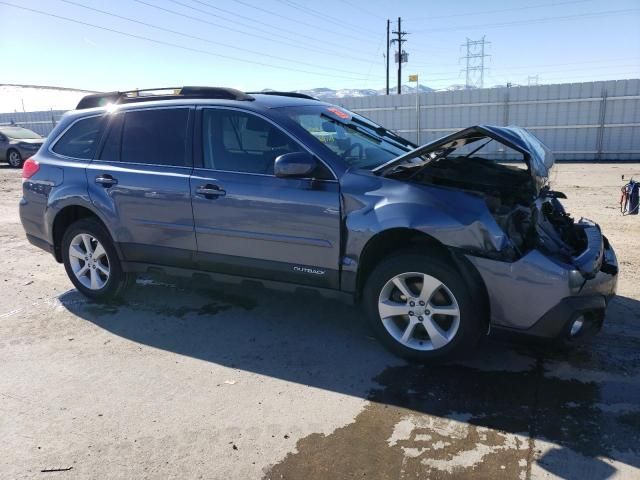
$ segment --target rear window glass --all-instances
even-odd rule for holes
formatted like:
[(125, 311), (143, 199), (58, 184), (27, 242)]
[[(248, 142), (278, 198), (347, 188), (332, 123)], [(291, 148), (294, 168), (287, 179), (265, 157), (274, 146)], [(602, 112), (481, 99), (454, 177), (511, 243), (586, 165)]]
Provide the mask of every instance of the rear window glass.
[(53, 151), (58, 154), (70, 157), (82, 159), (92, 159), (94, 155), (103, 123), (103, 117), (97, 116), (80, 120), (73, 124), (61, 138), (56, 143), (53, 148)]
[(186, 145), (188, 118), (188, 108), (179, 109), (157, 109), (126, 112), (124, 122), (120, 158), (121, 162), (176, 166), (183, 166), (187, 165), (186, 152)]

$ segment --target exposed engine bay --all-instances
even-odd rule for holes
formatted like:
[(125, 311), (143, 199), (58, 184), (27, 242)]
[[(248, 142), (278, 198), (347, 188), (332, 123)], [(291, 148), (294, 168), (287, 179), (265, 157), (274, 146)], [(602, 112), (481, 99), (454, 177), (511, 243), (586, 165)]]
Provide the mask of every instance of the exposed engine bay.
[(545, 187), (537, 194), (529, 170), (479, 157), (456, 156), (437, 158), (422, 168), (419, 173), (412, 176), (412, 180), (421, 183), (455, 188), (480, 194), (499, 225), (512, 242), (512, 252), (503, 252), (515, 260), (533, 249), (537, 249), (568, 263), (586, 249), (587, 241), (584, 231), (585, 224), (576, 222), (564, 209), (558, 198), (567, 198), (560, 192), (554, 192)]

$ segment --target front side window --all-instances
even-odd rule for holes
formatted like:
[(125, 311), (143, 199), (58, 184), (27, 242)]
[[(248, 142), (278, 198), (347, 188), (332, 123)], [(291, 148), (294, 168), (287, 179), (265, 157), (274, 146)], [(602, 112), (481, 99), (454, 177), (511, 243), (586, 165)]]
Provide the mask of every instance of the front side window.
[[(189, 108), (172, 108), (170, 109), (160, 109), (138, 110), (124, 112), (120, 151), (120, 162), (174, 166), (185, 166), (190, 163), (187, 158), (187, 133)], [(107, 141), (104, 151), (116, 156), (117, 148)], [(113, 132), (117, 139), (117, 129), (112, 128), (109, 135)], [(117, 122), (112, 126), (117, 128)]]
[(282, 131), (267, 121), (252, 114), (233, 110), (217, 109), (204, 109), (203, 114), (203, 133), (204, 167), (219, 170), (263, 174), (274, 174), (274, 159), (282, 154), (302, 151), (298, 144)]
[(92, 159), (94, 155), (104, 121), (104, 117), (96, 116), (79, 120), (71, 126), (55, 144), (52, 149), (55, 153), (69, 157), (81, 159)]

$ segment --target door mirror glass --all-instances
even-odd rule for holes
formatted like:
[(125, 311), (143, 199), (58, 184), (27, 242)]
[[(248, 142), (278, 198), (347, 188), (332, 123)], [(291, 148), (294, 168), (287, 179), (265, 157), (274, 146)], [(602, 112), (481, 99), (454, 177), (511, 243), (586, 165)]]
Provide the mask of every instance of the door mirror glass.
[(306, 152), (295, 152), (293, 153), (287, 153), (277, 157), (274, 162), (274, 172), (276, 177), (308, 177), (312, 175), (316, 169), (317, 165), (317, 161), (314, 156)]

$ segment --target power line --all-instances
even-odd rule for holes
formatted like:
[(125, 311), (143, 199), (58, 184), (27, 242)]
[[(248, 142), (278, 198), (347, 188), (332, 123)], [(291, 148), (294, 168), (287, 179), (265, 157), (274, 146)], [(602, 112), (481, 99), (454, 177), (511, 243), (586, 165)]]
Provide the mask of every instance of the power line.
[[(640, 63), (636, 63), (634, 64), (618, 64), (607, 66), (596, 66), (555, 70), (541, 69), (534, 65), (530, 67), (523, 67), (511, 69), (509, 68), (499, 68), (501, 69), (492, 68), (493, 71), (502, 75), (508, 75), (512, 74), (517, 75), (523, 75), (532, 70), (539, 74), (559, 73), (560, 74), (565, 73), (589, 71), (605, 71), (613, 69), (630, 68), (640, 68)], [(445, 71), (433, 71), (429, 72), (428, 70), (423, 72), (426, 75), (449, 75), (456, 74), (456, 71), (449, 70)], [(513, 70), (524, 70), (523, 72), (519, 73)], [(453, 77), (445, 77), (449, 79)], [(467, 44), (463, 44), (464, 47)], [(560, 64), (556, 64), (557, 67)]]
[[(287, 62), (291, 62), (292, 60), (282, 57), (252, 50), (221, 42), (215, 41), (202, 37), (185, 33), (180, 31), (170, 29), (117, 14), (78, 3), (72, 0), (59, 0), (59, 1), (95, 12), (105, 15), (124, 20), (158, 30), (188, 38), (199, 40), (204, 42), (229, 48), (253, 54), (276, 59)], [(366, 78), (364, 75), (357, 72), (327, 67), (322, 67), (325, 69), (356, 75), (361, 75)], [(313, 67), (317, 67), (317, 64), (308, 63), (300, 61), (295, 61), (296, 64), (304, 65)]]
[(248, 3), (242, 0), (232, 0), (235, 2), (245, 6), (279, 18), (281, 20), (287, 20), (298, 23), (298, 24), (307, 26), (314, 29), (321, 30), (325, 33), (333, 33), (341, 36), (342, 37), (347, 37), (357, 41), (370, 43), (370, 39), (365, 39), (361, 37), (357, 37), (352, 35), (347, 32), (340, 32), (327, 28), (325, 24), (318, 26), (318, 24), (313, 24), (297, 19), (277, 13), (271, 11)]
[(515, 11), (555, 6), (559, 6), (571, 4), (592, 2), (594, 0), (570, 0), (572, 1), (560, 2), (556, 2), (534, 5), (529, 5), (525, 6), (504, 8), (492, 10), (485, 10), (473, 12), (468, 12), (453, 14), (434, 16), (419, 18), (412, 18), (412, 21), (429, 21), (439, 19), (458, 17), (465, 16), (474, 16), (488, 14), (501, 13), (511, 11)]
[[(294, 35), (297, 37), (303, 37), (312, 40), (317, 44), (317, 36), (308, 35), (283, 29), (281, 25), (274, 25), (269, 23), (254, 19), (248, 16), (244, 15), (212, 5), (208, 2), (200, 0), (191, 0), (194, 2), (202, 5), (208, 8), (226, 13), (226, 14), (231, 15), (277, 30), (280, 32), (286, 32)], [(329, 41), (326, 38), (322, 40), (324, 45), (332, 45), (340, 49), (344, 48), (345, 45)], [(245, 24), (247, 27), (254, 28), (249, 26)]]
[[(289, 46), (289, 47), (304, 48), (302, 47), (296, 47), (296, 44), (292, 45), (291, 40), (280, 40), (267, 37), (250, 32), (245, 31), (225, 25), (217, 23), (170, 9), (149, 3), (143, 0), (132, 0), (136, 2), (161, 11), (202, 23), (214, 26), (245, 35)], [(313, 46), (303, 47), (306, 49), (314, 50), (320, 53), (332, 54), (333, 56), (334, 52), (328, 52)], [(355, 57), (351, 57), (357, 61), (363, 61)], [(345, 55), (345, 57), (350, 57), (350, 55)]]
[[(239, 22), (217, 14), (184, 3), (178, 0), (167, 0), (175, 4), (202, 14), (220, 19), (226, 22), (230, 22), (243, 27), (249, 28), (251, 31), (250, 35), (256, 35), (252, 32), (259, 32), (278, 38), (285, 38), (286, 40), (285, 44), (289, 46), (294, 42), (298, 45), (305, 45), (305, 48), (311, 48), (319, 52), (323, 52), (334, 55), (334, 52), (330, 52), (326, 50), (318, 48), (317, 40), (312, 37), (309, 37), (315, 42), (311, 43), (299, 39), (297, 34), (294, 34), (296, 38), (294, 38), (281, 34), (285, 31), (281, 31), (278, 33), (274, 33), (264, 29)], [(208, 6), (211, 8), (216, 8), (205, 4), (203, 5)], [(204, 2), (197, 2), (202, 4)], [(304, 37), (306, 35), (299, 35)], [(246, 34), (248, 33), (244, 32), (242, 33)]]
[(341, 24), (351, 29), (357, 29), (364, 33), (370, 34), (375, 32), (363, 28), (357, 25), (349, 23), (337, 17), (330, 16), (325, 13), (311, 8), (307, 6), (303, 6), (296, 3), (291, 0), (277, 0), (278, 2), (303, 12), (308, 15), (320, 18), (324, 20), (330, 20), (339, 24)]
[(364, 8), (360, 5), (356, 5), (350, 1), (346, 0), (341, 0), (341, 3), (346, 4), (350, 6), (354, 9), (358, 11), (359, 13), (363, 13), (376, 18), (380, 20), (384, 20), (385, 18), (384, 17), (374, 13)]
[[(629, 60), (636, 61), (640, 60), (640, 57), (620, 57), (618, 58), (603, 60), (596, 60), (576, 62), (567, 62), (551, 64), (538, 64), (514, 66), (503, 66), (500, 70), (520, 70), (524, 69), (552, 67), (557, 66), (574, 65), (606, 63), (613, 63), (621, 61), (627, 61)], [(433, 64), (417, 63), (412, 61), (412, 65), (429, 67), (434, 65)], [(452, 73), (452, 71), (447, 71), (443, 72), (432, 72), (437, 74), (448, 73)], [(455, 64), (446, 64), (446, 66), (458, 66), (459, 62)]]
[[(633, 72), (625, 71), (623, 72), (619, 72), (607, 74), (597, 74), (591, 73), (583, 75), (577, 75), (565, 76), (561, 78), (554, 76), (548, 77), (540, 76), (539, 86), (540, 85), (555, 83), (560, 83), (564, 84), (568, 83), (572, 83), (573, 79), (588, 78), (597, 81), (616, 80), (623, 76), (627, 78), (637, 78), (638, 72)], [(507, 83), (509, 77), (504, 76), (496, 77), (490, 75), (492, 79), (498, 83)], [(593, 77), (606, 77), (603, 79), (596, 79)], [(504, 82), (500, 82), (499, 79), (504, 80)], [(525, 82), (526, 78), (524, 78)]]
[(309, 74), (319, 76), (336, 77), (354, 80), (363, 80), (360, 78), (316, 72), (284, 66), (271, 64), (263, 62), (239, 58), (233, 56), (216, 53), (210, 51), (190, 47), (148, 37), (94, 24), (52, 13), (15, 4), (0, 0), (0, 4), (15, 8), (81, 25), (105, 31), (127, 37), (162, 45), (219, 58), (271, 68)]
[(616, 15), (640, 11), (637, 7), (636, 8), (628, 9), (604, 11), (573, 15), (559, 16), (508, 22), (484, 24), (474, 24), (462, 26), (441, 28), (434, 28), (426, 30), (420, 30), (413, 33), (422, 33), (431, 34), (439, 32), (461, 30), (467, 30), (477, 28), (496, 28), (548, 22), (570, 20), (581, 18), (598, 17)]
[[(371, 76), (371, 71), (376, 61), (375, 59), (371, 61), (367, 70), (366, 81), (368, 81)], [(380, 52), (381, 48), (383, 45), (385, 41), (385, 39), (384, 38), (379, 41), (375, 54), (376, 58)], [(387, 89), (388, 87), (388, 74), (387, 76)], [(384, 53), (383, 55), (382, 54), (383, 58), (385, 57)]]

